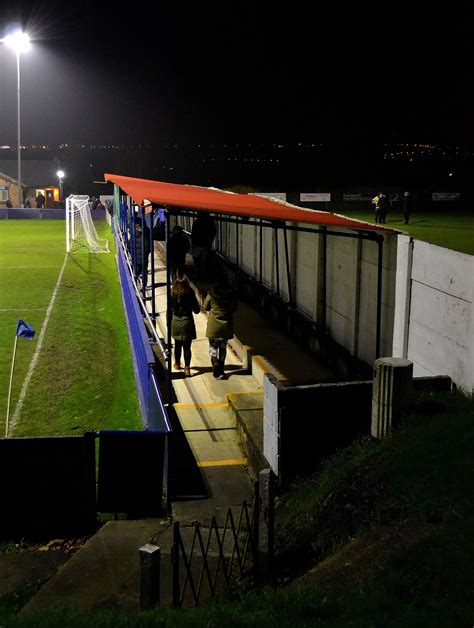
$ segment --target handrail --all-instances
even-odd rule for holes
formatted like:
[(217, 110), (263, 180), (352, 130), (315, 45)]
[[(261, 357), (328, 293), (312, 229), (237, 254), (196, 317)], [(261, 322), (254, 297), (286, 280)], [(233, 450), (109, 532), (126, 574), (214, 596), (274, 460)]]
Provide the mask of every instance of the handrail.
[(133, 269), (131, 265), (126, 247), (124, 241), (122, 233), (119, 231), (117, 234), (129, 269), (132, 282), (134, 286), (137, 298), (145, 317), (149, 324), (150, 329), (154, 338), (154, 343), (158, 345), (161, 351), (161, 355), (166, 362), (168, 356), (167, 349), (158, 335), (153, 322), (147, 310), (134, 277)]

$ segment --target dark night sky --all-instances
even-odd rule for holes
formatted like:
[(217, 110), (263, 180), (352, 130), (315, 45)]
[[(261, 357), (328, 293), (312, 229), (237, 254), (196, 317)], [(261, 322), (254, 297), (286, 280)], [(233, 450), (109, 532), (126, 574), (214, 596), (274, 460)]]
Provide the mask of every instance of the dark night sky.
[[(0, 27), (4, 29), (10, 21), (21, 21), (35, 39), (32, 50), (22, 57), (22, 134), (24, 143), (194, 142), (259, 141), (373, 141), (390, 138), (393, 132), (413, 141), (427, 141), (469, 143), (474, 141), (472, 72), (473, 68), (474, 3), (454, 2), (437, 10), (433, 4), (414, 13), (414, 4), (388, 4), (384, 13), (338, 3), (324, 9), (320, 3), (292, 2), (277, 10), (276, 3), (228, 0), (218, 3), (134, 3), (127, 9), (117, 9), (118, 4), (78, 2), (3, 2)], [(15, 63), (13, 53), (0, 45), (0, 144), (16, 142)]]

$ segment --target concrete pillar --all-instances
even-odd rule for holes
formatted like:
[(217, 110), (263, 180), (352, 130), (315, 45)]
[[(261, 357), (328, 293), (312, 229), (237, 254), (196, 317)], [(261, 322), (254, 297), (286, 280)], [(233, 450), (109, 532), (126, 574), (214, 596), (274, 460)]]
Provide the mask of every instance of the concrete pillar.
[(410, 399), (412, 390), (413, 363), (402, 358), (390, 358), (378, 358), (374, 363), (374, 371), (372, 405), (372, 414), (371, 433), (374, 438), (383, 439), (393, 428), (397, 426), (403, 411), (405, 410)]
[(139, 549), (140, 573), (140, 610), (149, 610), (159, 605), (160, 601), (160, 564), (161, 552), (160, 547), (150, 544), (146, 544)]

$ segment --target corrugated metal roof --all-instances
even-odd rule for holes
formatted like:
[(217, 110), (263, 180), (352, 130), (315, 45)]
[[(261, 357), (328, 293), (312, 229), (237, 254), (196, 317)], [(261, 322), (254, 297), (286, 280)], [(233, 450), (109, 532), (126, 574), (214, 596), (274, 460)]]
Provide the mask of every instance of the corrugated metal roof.
[(213, 188), (206, 188), (190, 185), (173, 184), (164, 182), (142, 179), (106, 173), (104, 179), (116, 184), (139, 205), (146, 199), (160, 205), (238, 216), (254, 217), (273, 221), (277, 220), (297, 222), (367, 231), (375, 231), (396, 233), (393, 229), (353, 219), (334, 213), (303, 208), (282, 201), (251, 195), (231, 193)]

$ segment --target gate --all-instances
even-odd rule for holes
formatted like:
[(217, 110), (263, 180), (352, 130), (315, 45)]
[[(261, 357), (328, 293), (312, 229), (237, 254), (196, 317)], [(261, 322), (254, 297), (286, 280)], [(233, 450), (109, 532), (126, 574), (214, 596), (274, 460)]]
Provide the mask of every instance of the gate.
[[(189, 603), (197, 607), (201, 598), (214, 597), (223, 587), (246, 576), (255, 576), (258, 562), (258, 505), (259, 485), (256, 481), (254, 498), (251, 504), (244, 501), (237, 518), (229, 507), (223, 529), (219, 528), (216, 517), (212, 517), (208, 530), (198, 522), (194, 522), (191, 544), (186, 548), (186, 542), (178, 521), (173, 526), (173, 545), (171, 553), (172, 575), (172, 602), (174, 607), (181, 608)], [(181, 568), (184, 574), (181, 579)]]

